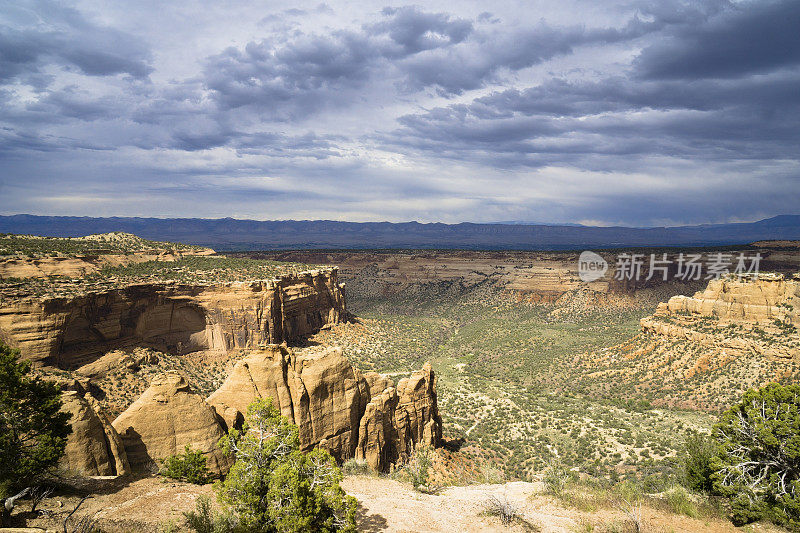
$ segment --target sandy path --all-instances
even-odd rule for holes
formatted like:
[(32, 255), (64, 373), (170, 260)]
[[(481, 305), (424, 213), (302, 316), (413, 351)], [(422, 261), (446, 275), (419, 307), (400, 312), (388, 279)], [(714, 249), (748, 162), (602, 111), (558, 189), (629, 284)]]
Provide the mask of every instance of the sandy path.
[(484, 515), (485, 505), (491, 496), (504, 497), (518, 506), (527, 520), (542, 528), (545, 516), (547, 524), (541, 531), (557, 533), (574, 531), (579, 523), (568, 516), (568, 511), (555, 508), (535, 508), (528, 500), (530, 496), (541, 491), (539, 483), (513, 482), (502, 485), (474, 485), (462, 487), (450, 487), (435, 495), (420, 494), (407, 485), (387, 479), (368, 476), (352, 476), (346, 478), (342, 484), (347, 493), (359, 499), (359, 528), (365, 532), (462, 532), (525, 531), (522, 526), (503, 527), (497, 518)]

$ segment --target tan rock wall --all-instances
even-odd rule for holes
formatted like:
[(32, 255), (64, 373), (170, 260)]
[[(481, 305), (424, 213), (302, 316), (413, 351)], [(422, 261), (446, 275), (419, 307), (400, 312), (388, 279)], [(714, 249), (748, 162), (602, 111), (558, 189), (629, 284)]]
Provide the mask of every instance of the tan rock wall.
[(223, 385), (206, 400), (229, 425), (242, 419), (248, 405), (257, 398), (271, 397), (278, 408), (298, 426), (301, 448), (307, 451), (317, 446), (325, 448), (340, 461), (352, 458), (366, 459), (375, 470), (386, 471), (392, 463), (406, 460), (418, 444), (437, 445), (441, 438), (441, 419), (438, 413), (435, 375), (429, 364), (408, 378), (401, 380), (396, 388), (389, 378), (372, 373), (364, 374), (351, 366), (338, 348), (320, 348), (292, 351), (283, 346), (273, 345), (240, 361)]
[(227, 471), (232, 460), (223, 454), (218, 445), (219, 440), (225, 433), (215, 412), (198, 393), (193, 392), (183, 376), (172, 372), (154, 379), (149, 388), (113, 422), (113, 426), (120, 436), (132, 469), (157, 469), (163, 460), (172, 455), (183, 453), (186, 445), (204, 454), (210, 471), (218, 474)]
[(338, 281), (336, 269), (314, 271), (273, 280), (194, 286), (172, 283), (141, 284), (83, 294), (68, 298), (40, 298), (29, 296), (0, 295), (0, 340), (20, 350), (23, 358), (65, 368), (72, 368), (90, 362), (111, 349), (141, 345), (175, 353), (185, 353), (198, 350), (220, 350), (255, 348), (262, 344), (287, 341), (312, 333), (324, 325), (342, 321), (346, 314), (344, 292)]
[(90, 476), (123, 475), (130, 472), (130, 466), (120, 437), (105, 417), (95, 400), (88, 395), (84, 397), (75, 391), (65, 391), (62, 395), (62, 411), (70, 414), (70, 424), (73, 432), (68, 437), (65, 453), (60, 462), (60, 466), (70, 472)]
[(763, 274), (752, 279), (740, 278), (723, 278), (709, 281), (707, 288), (696, 293), (692, 297), (682, 296), (674, 296), (664, 305), (659, 305), (656, 315), (695, 315), (733, 321), (760, 322), (770, 322), (776, 319), (794, 324), (800, 324), (800, 281), (795, 279), (785, 279), (783, 275)]

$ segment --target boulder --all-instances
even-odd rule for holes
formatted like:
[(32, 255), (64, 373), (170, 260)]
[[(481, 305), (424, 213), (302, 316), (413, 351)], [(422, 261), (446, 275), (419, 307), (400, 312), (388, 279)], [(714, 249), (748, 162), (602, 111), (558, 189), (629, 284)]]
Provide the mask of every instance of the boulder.
[(185, 378), (176, 372), (169, 372), (153, 379), (149, 388), (113, 422), (113, 426), (120, 435), (131, 466), (135, 470), (154, 470), (167, 457), (184, 452), (185, 445), (204, 454), (210, 471), (216, 474), (225, 473), (233, 461), (218, 448), (218, 441), (225, 433), (214, 409), (206, 403), (200, 395), (192, 391)]

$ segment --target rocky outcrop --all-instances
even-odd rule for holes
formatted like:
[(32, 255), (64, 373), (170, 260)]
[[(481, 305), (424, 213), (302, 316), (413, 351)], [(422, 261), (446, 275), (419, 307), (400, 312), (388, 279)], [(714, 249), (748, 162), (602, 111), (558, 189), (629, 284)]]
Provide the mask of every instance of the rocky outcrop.
[(169, 456), (183, 452), (186, 445), (204, 454), (210, 471), (217, 474), (227, 471), (232, 460), (223, 454), (218, 445), (218, 441), (225, 434), (214, 410), (198, 394), (193, 392), (183, 376), (171, 372), (153, 379), (150, 388), (112, 423), (122, 439), (131, 467), (137, 470), (153, 469)]
[(691, 315), (706, 317), (713, 317), (720, 320), (752, 322), (757, 323), (779, 321), (800, 325), (800, 278), (787, 279), (781, 274), (766, 273), (745, 277), (736, 277), (732, 276), (709, 281), (707, 288), (691, 297), (683, 296), (672, 297), (666, 304), (660, 304), (656, 312), (656, 316)]
[(366, 379), (370, 387), (371, 400), (366, 407), (360, 423), (359, 438), (356, 449), (356, 459), (365, 459), (371, 467), (377, 470), (383, 470), (388, 465), (408, 460), (417, 445), (437, 446), (441, 438), (441, 417), (439, 417), (436, 390), (436, 378), (430, 363), (426, 363), (421, 371), (415, 372), (408, 378), (401, 379), (395, 388), (388, 378), (375, 374), (367, 374)]
[(75, 372), (78, 376), (91, 379), (95, 379), (103, 377), (108, 374), (115, 371), (122, 370), (129, 372), (136, 372), (142, 365), (158, 363), (158, 356), (151, 350), (141, 348), (137, 348), (131, 353), (116, 350), (109, 352), (98, 359), (76, 369)]
[(340, 461), (355, 457), (367, 460), (374, 469), (385, 472), (392, 463), (406, 460), (416, 446), (422, 444), (437, 445), (441, 438), (441, 419), (438, 415), (435, 374), (428, 363), (421, 371), (401, 380), (396, 387), (389, 378), (373, 373), (363, 374), (351, 366), (339, 348), (321, 348), (293, 351), (283, 346), (273, 345), (250, 355), (238, 363), (226, 381), (207, 401), (230, 426), (241, 422), (248, 406), (254, 399), (271, 397), (281, 412), (298, 426), (301, 448), (306, 451), (318, 446), (326, 449)]
[(61, 467), (70, 472), (90, 476), (124, 475), (131, 471), (121, 439), (100, 409), (95, 400), (88, 394), (84, 397), (75, 391), (65, 391), (62, 395), (62, 410), (70, 415), (70, 423), (72, 431), (68, 438), (64, 455), (60, 463)]
[(731, 276), (709, 281), (706, 289), (691, 296), (674, 296), (667, 302), (660, 303), (652, 316), (641, 319), (640, 324), (644, 333), (692, 343), (704, 346), (707, 351), (723, 353), (727, 356), (740, 357), (750, 355), (764, 356), (771, 359), (800, 361), (798, 330), (800, 323), (800, 279), (796, 276), (790, 279), (780, 274), (764, 273), (745, 276)]
[(89, 363), (110, 350), (144, 346), (178, 354), (201, 350), (226, 350), (255, 348), (264, 343), (279, 343), (309, 334), (323, 326), (343, 320), (346, 314), (343, 288), (338, 282), (336, 268), (301, 273), (268, 280), (200, 285), (190, 285), (174, 282), (142, 283), (116, 288), (98, 288), (84, 291), (71, 297), (48, 297), (14, 293), (13, 286), (6, 287), (0, 295), (0, 340), (21, 350), (22, 358), (62, 368), (75, 368)]
[(167, 253), (104, 254), (78, 255), (67, 257), (46, 257), (26, 258), (20, 257), (0, 258), (0, 278), (28, 278), (54, 276), (79, 277), (98, 272), (105, 267), (114, 267), (140, 263), (150, 261), (177, 261), (184, 257), (192, 255), (211, 255), (215, 253), (211, 248), (197, 251), (188, 251), (181, 253)]

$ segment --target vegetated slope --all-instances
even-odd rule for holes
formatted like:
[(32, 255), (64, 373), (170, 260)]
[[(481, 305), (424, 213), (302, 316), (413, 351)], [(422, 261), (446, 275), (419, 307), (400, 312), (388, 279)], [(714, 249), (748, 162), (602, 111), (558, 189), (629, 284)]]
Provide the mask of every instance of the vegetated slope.
[(43, 237), (31, 235), (0, 234), (0, 279), (31, 278), (54, 276), (71, 277), (78, 277), (98, 272), (102, 269), (121, 267), (144, 262), (171, 262), (191, 257), (206, 256), (216, 253), (212, 249), (167, 242), (149, 241), (130, 234), (117, 232), (72, 238)]
[(534, 479), (548, 462), (555, 460), (589, 475), (646, 477), (654, 473), (670, 474), (675, 470), (671, 459), (689, 431), (707, 429), (711, 419), (702, 413), (655, 409), (648, 404), (613, 395), (589, 396), (573, 384), (575, 354), (612, 347), (636, 334), (641, 316), (652, 312), (652, 308), (617, 306), (594, 307), (590, 302), (581, 302), (581, 293), (568, 293), (562, 300), (547, 305), (520, 301), (489, 282), (466, 286), (454, 281), (415, 285), (398, 294), (363, 294), (351, 278), (349, 306), (359, 318), (356, 323), (338, 325), (313, 337), (313, 341), (344, 345), (346, 355), (360, 367), (383, 372), (404, 372), (430, 359), (440, 376), (439, 399), (445, 433), (465, 457), (487, 467), (500, 467), (509, 478)]
[(206, 245), (225, 250), (352, 248), (426, 248), (559, 250), (598, 247), (663, 246), (696, 246), (720, 244), (739, 244), (765, 239), (800, 239), (800, 216), (784, 215), (750, 223), (651, 228), (572, 226), (513, 224), (453, 224), (408, 222), (404, 223), (375, 222), (361, 223), (320, 220), (312, 221), (265, 221), (225, 219), (188, 219), (61, 217), (15, 215), (0, 217), (0, 231), (58, 236), (74, 236), (115, 231), (131, 232), (148, 238)]
[[(675, 473), (673, 457), (689, 431), (707, 430), (714, 418), (703, 412), (729, 405), (744, 389), (777, 379), (794, 379), (793, 362), (765, 356), (735, 357), (730, 347), (715, 351), (713, 337), (704, 346), (689, 338), (674, 338), (642, 332), (642, 318), (653, 314), (658, 302), (706, 288), (707, 280), (631, 287), (574, 283), (568, 262), (544, 254), (539, 260), (523, 253), (502, 253), (493, 257), (479, 252), (371, 253), (344, 255), (337, 252), (288, 252), (279, 256), (305, 259), (326, 255), (343, 260), (341, 274), (348, 287), (350, 309), (360, 318), (358, 323), (337, 326), (315, 338), (344, 345), (348, 356), (363, 367), (390, 372), (408, 371), (422, 360), (432, 360), (440, 375), (440, 402), (446, 437), (463, 441), (461, 451), (474, 462), (501, 466), (509, 476), (526, 479), (536, 476), (547, 462), (555, 460), (589, 475), (642, 477), (657, 471), (667, 476)], [(797, 250), (779, 251), (762, 242), (766, 264), (788, 272), (797, 267)], [(755, 328), (763, 343), (779, 347), (784, 329), (771, 323)], [(669, 366), (649, 357), (654, 343), (670, 346)], [(461, 269), (462, 255), (480, 256), (473, 269)], [(694, 328), (700, 329), (714, 317), (697, 317)], [(658, 352), (659, 361), (668, 359), (665, 352)]]
[(676, 296), (658, 306), (654, 314), (640, 321), (641, 333), (620, 345), (583, 354), (577, 360), (577, 366), (583, 370), (576, 378), (587, 389), (597, 393), (647, 398), (655, 404), (720, 411), (737, 400), (747, 389), (771, 382), (796, 383), (800, 376), (800, 342), (798, 310), (800, 306), (800, 277), (775, 274), (763, 274), (757, 276), (725, 278), (709, 282), (708, 287), (692, 296)]

